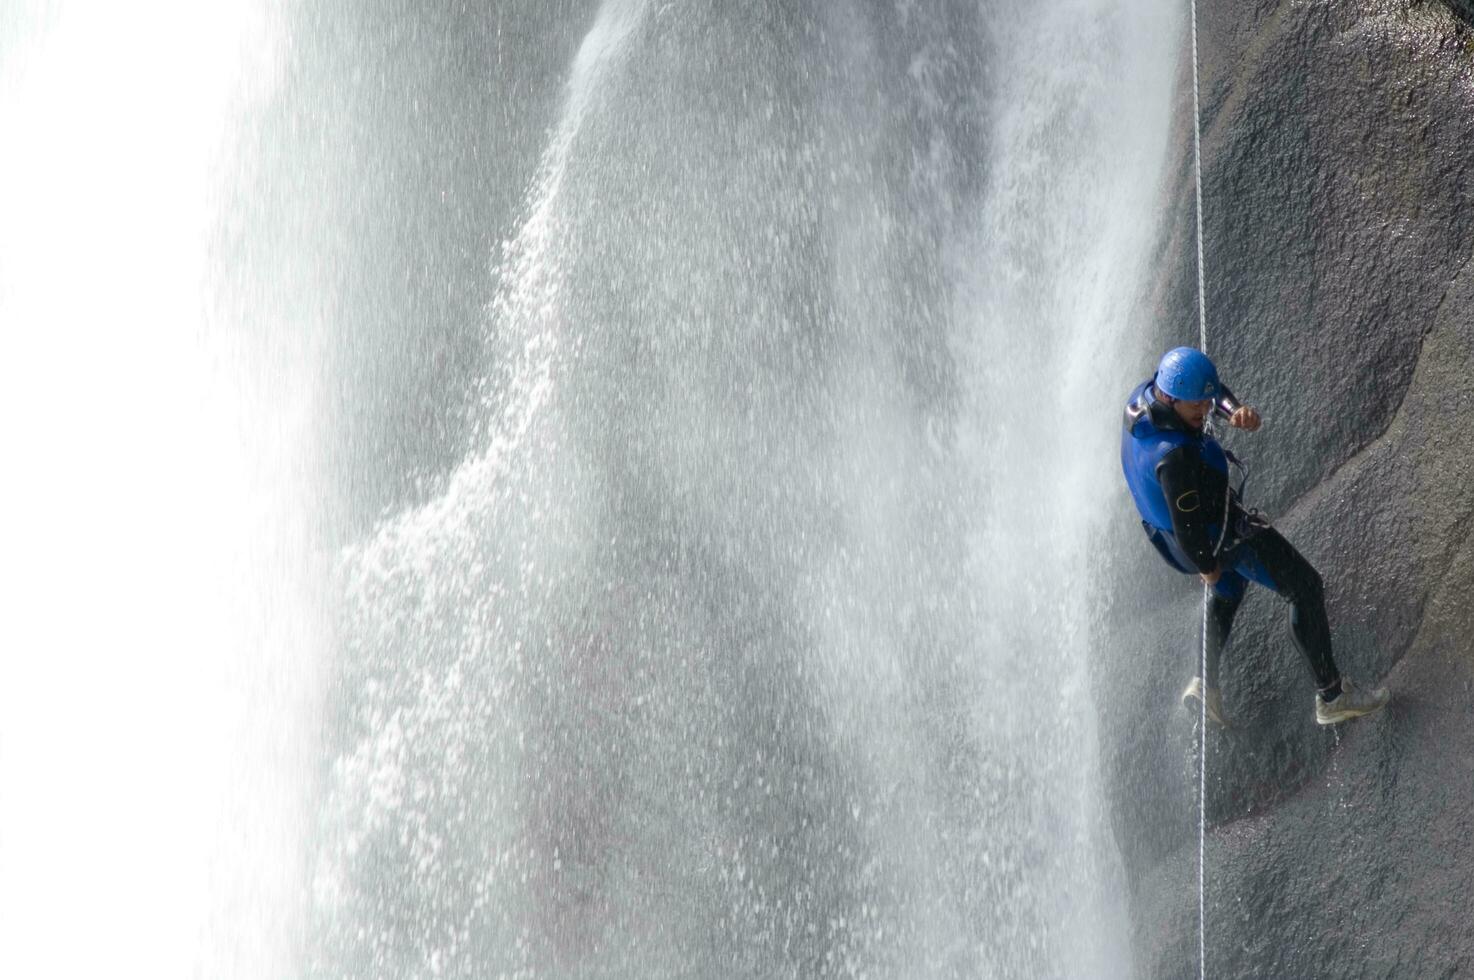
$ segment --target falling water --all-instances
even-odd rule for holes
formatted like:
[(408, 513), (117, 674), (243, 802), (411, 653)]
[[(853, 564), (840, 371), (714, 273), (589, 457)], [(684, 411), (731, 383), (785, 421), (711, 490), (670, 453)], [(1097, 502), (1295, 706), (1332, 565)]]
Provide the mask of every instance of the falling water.
[[(1108, 514), (1118, 388), (1144, 358), (1130, 317), (1157, 226), (1178, 16), (1166, 2), (1047, 0), (1036, 4), (571, 0), (553, 16), (511, 1), (491, 12), (401, 5), (235, 5), (217, 19), (182, 3), (137, 16), (39, 4), (0, 40), (4, 129), (69, 152), (5, 160), (0, 303), (7, 325), (7, 416), (41, 404), (69, 414), (21, 446), (45, 474), (16, 512), (39, 516), (19, 544), (47, 588), (24, 617), (25, 670), (7, 668), (0, 745), (0, 948), (6, 975), (64, 975), (404, 977), (1104, 977), (1130, 974), (1121, 872), (1100, 805), (1089, 663), (1110, 562), (1090, 545)], [(105, 923), (106, 969), (63, 941), (78, 919)], [(560, 96), (542, 105), (536, 66), (556, 57)], [(76, 694), (65, 726), (35, 690)], [(531, 164), (518, 155), (512, 131), (543, 133)], [(67, 363), (66, 398), (37, 367)], [(480, 98), (485, 118), (445, 108)], [(485, 202), (516, 199), (514, 219)]]
[[(239, 168), (248, 112), (271, 97), (283, 43), (274, 9), (250, 2), (119, 4), (80, 2), (6, 5), (0, 19), (0, 323), (5, 324), (0, 387), (7, 438), (4, 676), (0, 683), (0, 974), (9, 977), (255, 977), (292, 975), (304, 939), (307, 810), (319, 748), (316, 706), (329, 643), (324, 588), (331, 554), (319, 534), (314, 317), (281, 288), (222, 258), (233, 191), (253, 179)], [(265, 296), (280, 298), (277, 320), (264, 316)]]
[(1114, 413), (1084, 419), (1135, 357), (1127, 316), (1154, 226), (1176, 23), (1168, 11), (1084, 0), (1019, 11), (826, 4), (811, 9), (608, 0), (581, 45), (518, 232), (501, 248), (473, 449), (432, 499), (392, 517), (342, 558), (347, 609), (342, 715), (315, 878), (314, 973), (347, 976), (1108, 976), (1128, 973), (1120, 878), (1094, 786), (1093, 709), (1084, 666), (1093, 642), (1091, 595), (1106, 571), (1087, 544), (1105, 509), (1092, 487), (1113, 475)]

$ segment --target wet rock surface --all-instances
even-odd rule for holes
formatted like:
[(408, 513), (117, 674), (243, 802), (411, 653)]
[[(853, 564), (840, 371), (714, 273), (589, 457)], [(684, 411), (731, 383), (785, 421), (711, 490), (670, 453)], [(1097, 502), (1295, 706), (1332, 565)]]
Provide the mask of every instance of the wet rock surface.
[[(1247, 495), (1317, 567), (1325, 578), (1338, 662), (1348, 677), (1391, 682), (1395, 700), (1383, 715), (1328, 730), (1313, 723), (1313, 682), (1288, 636), (1286, 604), (1258, 589), (1241, 610), (1221, 680), (1234, 730), (1208, 733), (1207, 970), (1213, 976), (1442, 977), (1474, 971), (1474, 939), (1467, 930), (1474, 858), (1468, 846), (1474, 790), (1471, 644), (1474, 580), (1474, 429), (1474, 273), (1474, 36), (1460, 4), (1364, 3), (1209, 4), (1200, 21), (1208, 345), (1231, 387), (1266, 415), (1264, 431), (1225, 438), (1256, 467)], [(1182, 977), (1198, 972), (1196, 721), (1176, 703), (1198, 657), (1201, 591), (1158, 562), (1132, 524), (1123, 495), (1123, 521), (1103, 545), (1141, 558), (1103, 612), (1124, 653), (1100, 663), (1100, 686), (1130, 710), (1102, 713), (1102, 742), (1116, 831), (1132, 886), (1136, 970), (1139, 976)], [(1160, 281), (1147, 312), (1165, 347), (1197, 339), (1192, 193), (1191, 77), (1185, 67), (1173, 221), (1164, 234)]]

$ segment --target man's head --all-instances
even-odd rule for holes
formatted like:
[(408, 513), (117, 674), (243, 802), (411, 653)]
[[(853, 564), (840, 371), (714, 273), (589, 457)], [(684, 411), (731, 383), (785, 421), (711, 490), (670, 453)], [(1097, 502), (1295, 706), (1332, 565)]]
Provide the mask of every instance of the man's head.
[(1192, 428), (1201, 429), (1213, 406), (1214, 400), (1222, 389), (1215, 365), (1201, 350), (1189, 347), (1179, 347), (1168, 352), (1162, 357), (1153, 380), (1155, 389), (1161, 400), (1171, 406), (1179, 417)]
[(1188, 401), (1173, 398), (1163, 392), (1158, 387), (1157, 392), (1158, 399), (1168, 405), (1186, 425), (1194, 429), (1202, 429), (1206, 420), (1213, 408), (1214, 403), (1213, 399), (1207, 399)]

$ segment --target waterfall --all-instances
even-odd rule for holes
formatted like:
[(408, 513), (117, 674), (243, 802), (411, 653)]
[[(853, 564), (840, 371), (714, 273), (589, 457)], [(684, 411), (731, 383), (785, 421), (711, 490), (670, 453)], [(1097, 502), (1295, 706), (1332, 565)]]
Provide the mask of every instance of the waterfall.
[(13, 619), (0, 707), (0, 974), (405, 977), (1107, 977), (1131, 974), (1124, 887), (1097, 780), (1096, 710), (1089, 676), (1113, 561), (1091, 545), (1116, 514), (1116, 399), (1150, 358), (1133, 313), (1158, 225), (1179, 14), (1159, 0), (1042, 0), (1038, 3), (509, 0), (492, 8), (382, 4), (163, 4), (125, 13), (78, 1), (3, 14), (0, 127), (32, 150), (0, 158), (0, 311), (7, 326), (4, 399), (19, 432)]
[(330, 646), (325, 588), (331, 555), (319, 533), (314, 328), (304, 306), (283, 302), (279, 322), (264, 317), (261, 301), (283, 289), (222, 258), (232, 196), (253, 179), (239, 168), (252, 108), (271, 98), (283, 48), (275, 11), (257, 3), (82, 4), (11, 5), (0, 19), (0, 127), (7, 135), (0, 173), (0, 317), (5, 326), (1, 391), (8, 436), (4, 675), (0, 682), (0, 972), (6, 976), (290, 976), (302, 954), (309, 799), (314, 793), (321, 672)]
[(1128, 316), (1156, 227), (1177, 19), (1168, 10), (1083, 0), (1018, 12), (837, 3), (809, 9), (610, 0), (581, 45), (519, 230), (500, 252), (473, 449), (432, 499), (389, 518), (342, 558), (347, 610), (343, 716), (315, 875), (315, 973), (348, 976), (1110, 976), (1129, 972), (1121, 880), (1097, 798), (1092, 700), (1085, 670), (1110, 561), (1088, 547), (1112, 499), (1116, 389), (1141, 358)]

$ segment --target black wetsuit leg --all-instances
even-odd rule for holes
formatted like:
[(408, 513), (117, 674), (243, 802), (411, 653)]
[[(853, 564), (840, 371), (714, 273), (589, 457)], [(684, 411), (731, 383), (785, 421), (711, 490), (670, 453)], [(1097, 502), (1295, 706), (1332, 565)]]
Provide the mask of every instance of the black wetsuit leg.
[[(1205, 653), (1206, 657), (1205, 684), (1211, 688), (1217, 688), (1222, 653), (1227, 645), (1234, 619), (1245, 595), (1247, 580), (1225, 563), (1222, 575), (1211, 591), (1207, 609)], [(1152, 543), (1171, 567), (1185, 574), (1193, 574), (1194, 563), (1178, 544), (1174, 536), (1154, 529), (1143, 521), (1143, 525)]]
[(1206, 631), (1206, 684), (1214, 688), (1218, 687), (1219, 667), (1222, 653), (1228, 642), (1233, 622), (1245, 594), (1244, 589), (1240, 587), (1225, 595), (1216, 590), (1211, 592), (1207, 610)]
[(1303, 655), (1320, 691), (1339, 687), (1340, 674), (1333, 657), (1329, 623), (1325, 608), (1323, 580), (1312, 565), (1274, 528), (1266, 528), (1235, 545), (1224, 557), (1224, 565), (1273, 590), (1291, 603), (1291, 634), (1296, 645)]

